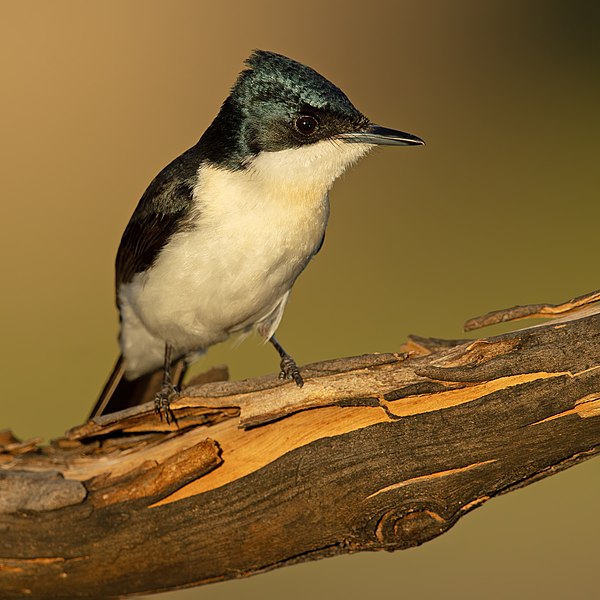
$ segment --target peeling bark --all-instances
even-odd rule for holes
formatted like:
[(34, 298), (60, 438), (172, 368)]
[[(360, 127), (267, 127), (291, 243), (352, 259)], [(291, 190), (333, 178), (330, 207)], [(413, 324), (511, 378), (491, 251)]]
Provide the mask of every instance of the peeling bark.
[(463, 515), (493, 497), (528, 484), (589, 458), (600, 451), (600, 292), (595, 292), (560, 305), (539, 305), (499, 311), (468, 322), (468, 328), (528, 316), (557, 317), (541, 325), (479, 340), (441, 340), (412, 337), (398, 353), (367, 355), (304, 366), (304, 388), (269, 377), (239, 382), (214, 381), (227, 372), (210, 373), (211, 383), (193, 383), (173, 406), (178, 425), (169, 425), (157, 419), (150, 404), (97, 418), (72, 430), (45, 447), (36, 440), (21, 443), (8, 432), (0, 432), (0, 590), (3, 598), (74, 598), (113, 597), (167, 590), (249, 575), (295, 562), (363, 550), (396, 550), (420, 544), (448, 530)]

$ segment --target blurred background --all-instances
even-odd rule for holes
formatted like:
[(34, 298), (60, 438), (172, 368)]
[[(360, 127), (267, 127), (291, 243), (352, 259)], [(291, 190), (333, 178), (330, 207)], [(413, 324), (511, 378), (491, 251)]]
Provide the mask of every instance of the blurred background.
[[(195, 142), (213, 118), (252, 48), (277, 51), (310, 65), (341, 87), (356, 105), (375, 122), (417, 134), (427, 141), (425, 148), (379, 149), (351, 170), (333, 187), (331, 219), (324, 248), (295, 285), (278, 337), (300, 364), (339, 356), (397, 350), (409, 333), (448, 338), (463, 337), (462, 324), (470, 316), (517, 304), (561, 301), (598, 288), (600, 35), (599, 2), (475, 0), (285, 2), (115, 1), (3, 1), (0, 27), (2, 228), (0, 313), (2, 321), (0, 427), (10, 427), (18, 436), (52, 438), (85, 419), (117, 355), (118, 317), (114, 306), (113, 263), (122, 232), (144, 188), (163, 166)], [(490, 502), (462, 520), (453, 530), (423, 547), (393, 554), (360, 554), (295, 566), (242, 581), (227, 582), (157, 597), (209, 599), (329, 597), (334, 594), (353, 600), (387, 594), (428, 598), (593, 598), (597, 592), (597, 542), (600, 535), (600, 459)], [(213, 348), (195, 369), (227, 362), (235, 379), (277, 371), (278, 359), (272, 348), (251, 337), (236, 347), (232, 342)]]

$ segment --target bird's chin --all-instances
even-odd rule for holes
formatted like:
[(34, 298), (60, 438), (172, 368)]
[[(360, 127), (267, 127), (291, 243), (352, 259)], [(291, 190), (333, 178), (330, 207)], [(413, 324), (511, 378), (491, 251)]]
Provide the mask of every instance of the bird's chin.
[(358, 143), (346, 144), (335, 138), (331, 138), (297, 148), (290, 149), (274, 152), (261, 152), (248, 163), (249, 171), (257, 178), (267, 184), (293, 186), (298, 189), (309, 187), (313, 189), (322, 189), (324, 193), (329, 189), (335, 180), (349, 167), (372, 149), (374, 145), (367, 143)]

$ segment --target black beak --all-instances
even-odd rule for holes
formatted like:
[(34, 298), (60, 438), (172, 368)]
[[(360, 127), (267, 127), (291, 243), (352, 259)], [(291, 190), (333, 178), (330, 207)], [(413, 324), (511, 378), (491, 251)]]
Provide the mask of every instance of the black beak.
[(340, 134), (339, 138), (346, 142), (353, 143), (361, 143), (377, 145), (391, 145), (395, 146), (404, 145), (423, 145), (424, 141), (418, 137), (407, 133), (371, 124), (363, 131)]

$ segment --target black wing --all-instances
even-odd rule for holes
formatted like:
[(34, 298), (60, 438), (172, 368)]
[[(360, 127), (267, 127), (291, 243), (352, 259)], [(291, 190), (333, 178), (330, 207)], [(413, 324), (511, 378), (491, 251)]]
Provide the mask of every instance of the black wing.
[(193, 207), (193, 192), (201, 159), (197, 146), (194, 146), (164, 168), (151, 183), (144, 193), (123, 234), (116, 258), (116, 286), (130, 282), (136, 274), (144, 271), (153, 265), (158, 255), (174, 233), (192, 225), (189, 218)]

